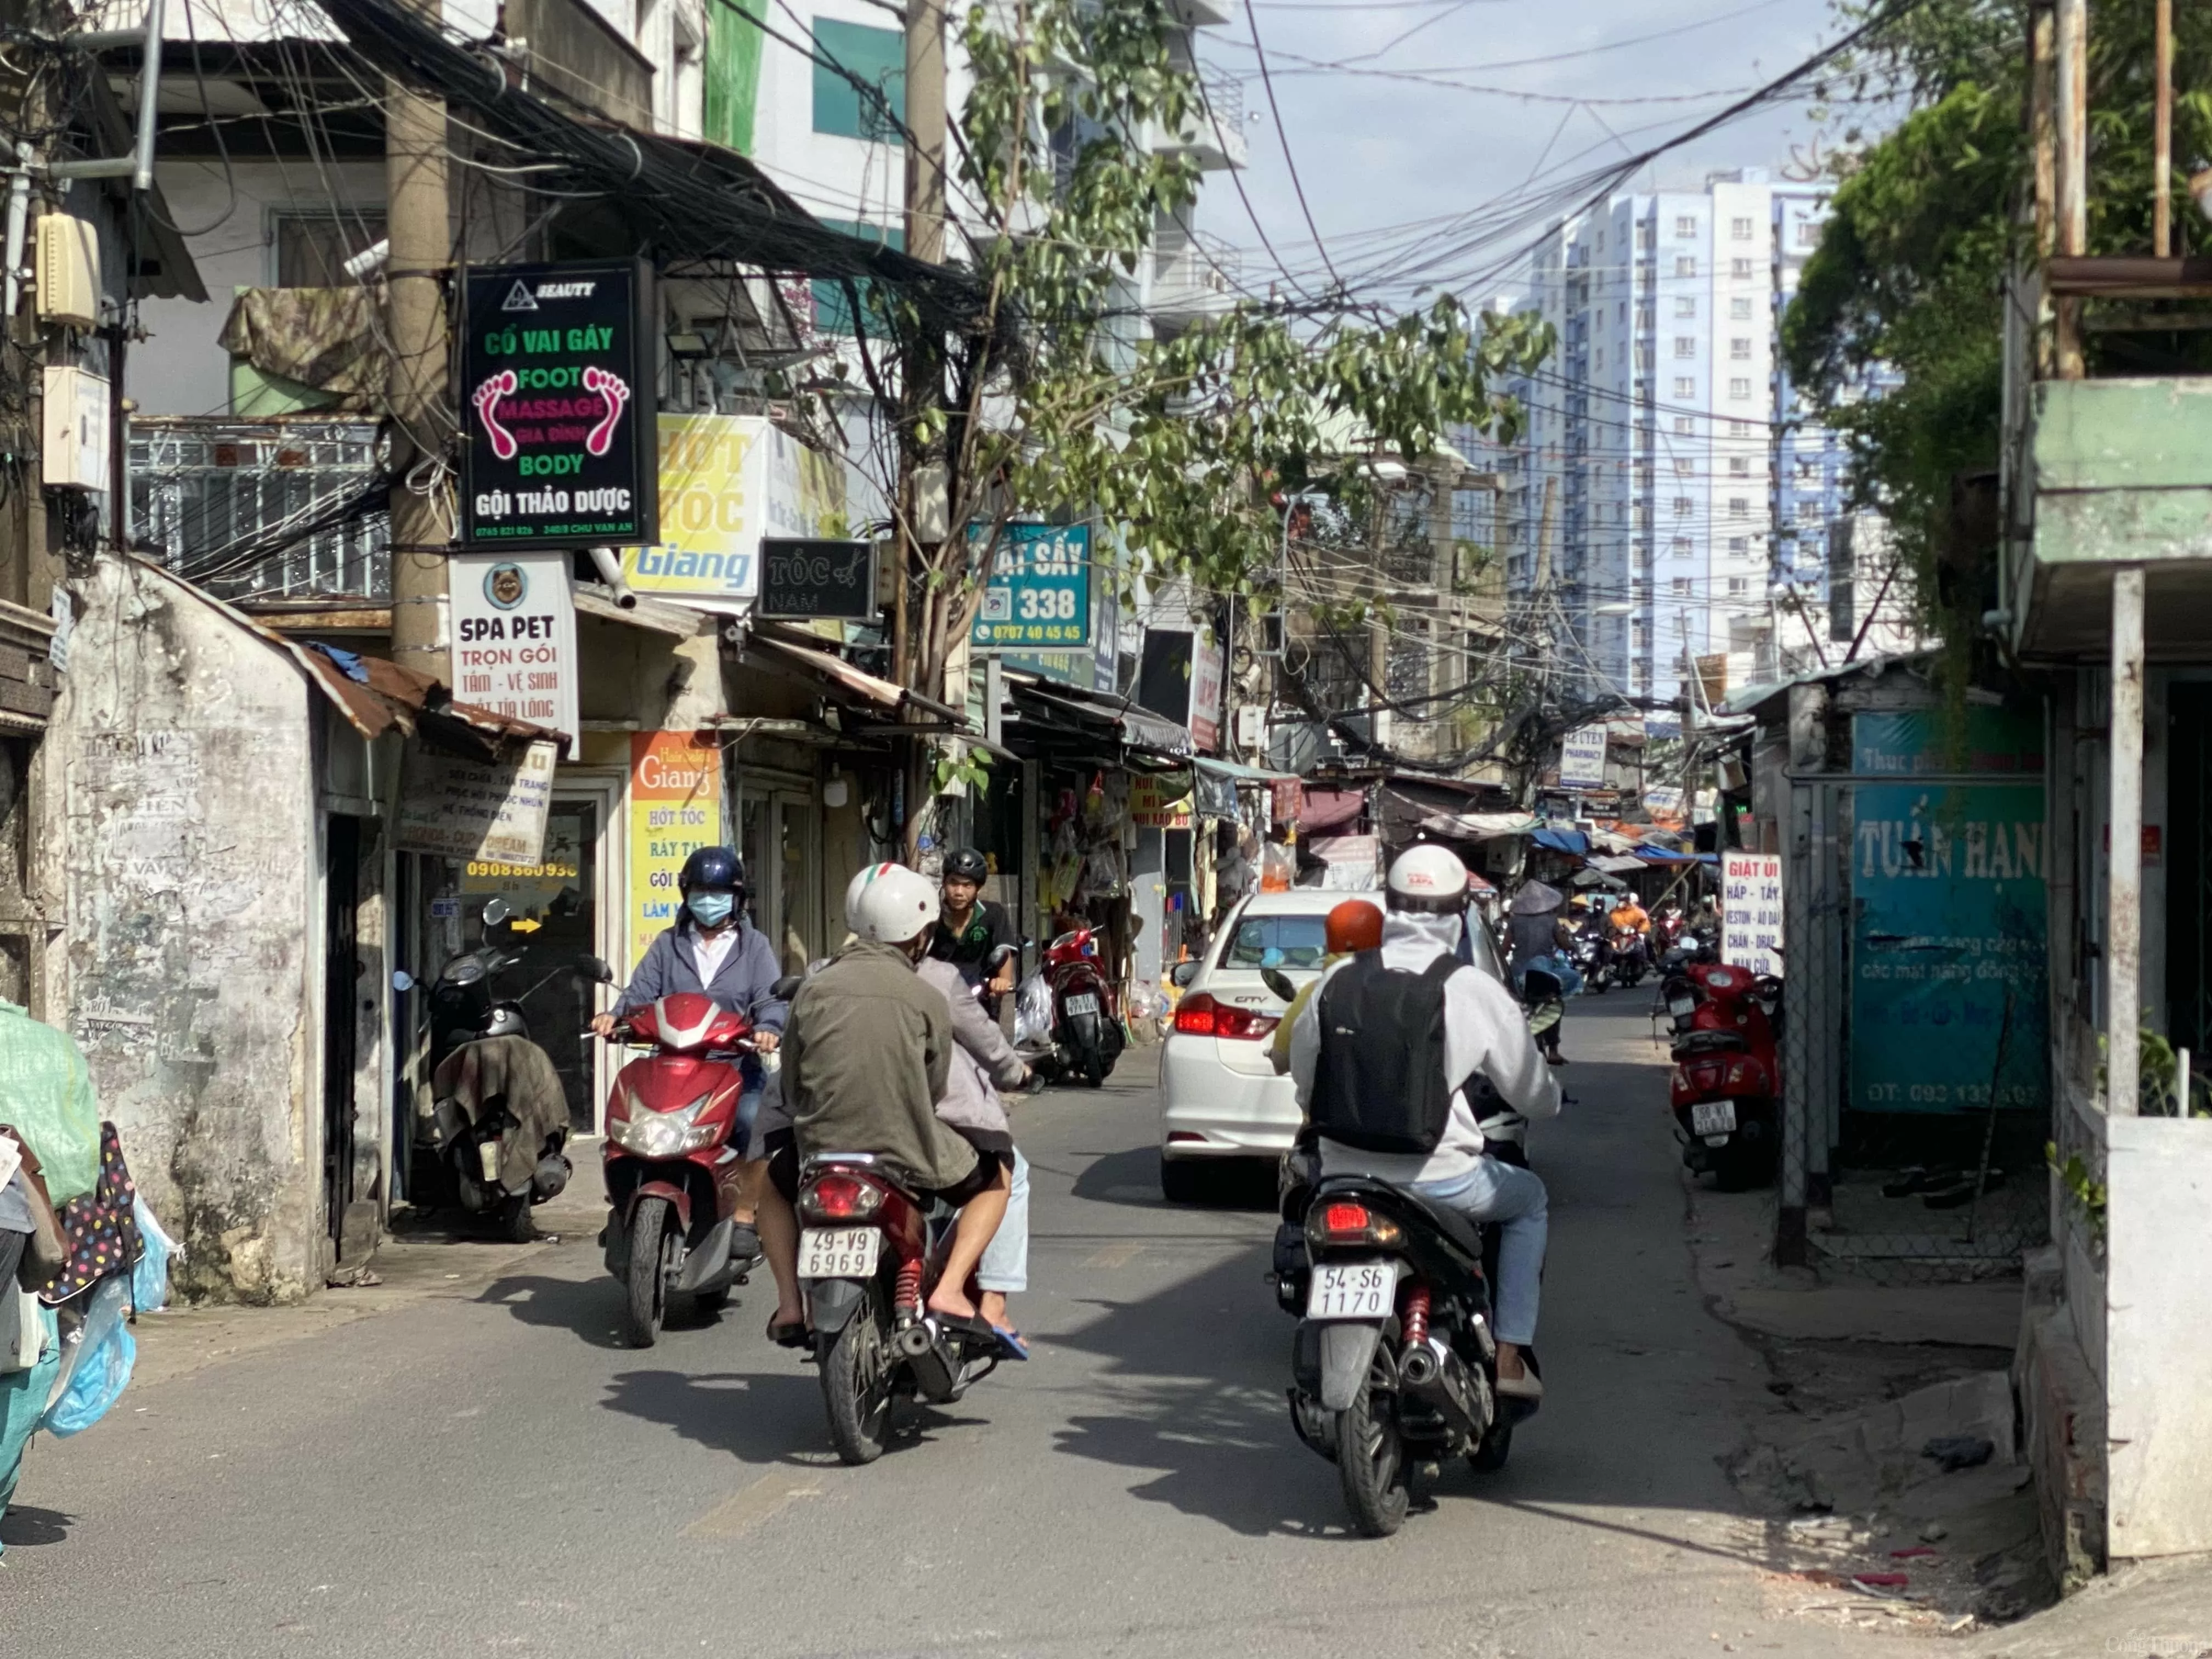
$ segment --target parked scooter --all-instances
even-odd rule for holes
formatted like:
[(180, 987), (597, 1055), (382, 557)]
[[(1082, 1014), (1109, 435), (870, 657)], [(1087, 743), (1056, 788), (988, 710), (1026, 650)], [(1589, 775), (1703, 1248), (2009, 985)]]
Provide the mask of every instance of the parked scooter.
[(1779, 1149), (1779, 1041), (1782, 981), (1769, 975), (1755, 975), (1741, 967), (1691, 961), (1667, 980), (1662, 991), (1674, 1028), (1670, 1102), (1684, 1145), (1683, 1163), (1695, 1173), (1712, 1173), (1723, 1189), (1758, 1185), (1772, 1176)]
[[(931, 1218), (928, 1204), (872, 1154), (827, 1153), (805, 1159), (796, 1208), (802, 1228), (798, 1260), (798, 1275), (806, 1286), (825, 1407), (835, 1449), (847, 1465), (866, 1464), (881, 1455), (896, 1402), (902, 1397), (949, 1405), (999, 1364), (1004, 1352), (998, 1338), (983, 1322), (947, 1321), (926, 1308), (951, 1237), (951, 1211)], [(981, 1293), (971, 1276), (968, 1289), (971, 1299)]]
[(1120, 1057), (1127, 1040), (1114, 988), (1100, 968), (1098, 933), (1091, 927), (1079, 927), (1057, 936), (1047, 945), (1042, 969), (1021, 988), (1020, 1007), (1026, 1012), (1049, 996), (1049, 1028), (1044, 1041), (1023, 1052), (1034, 1068), (1056, 1078), (1079, 1078), (1093, 1088), (1101, 1086)]
[[(514, 969), (527, 960), (529, 923), (517, 918), (505, 898), (494, 896), (480, 913), (485, 945), (449, 960), (429, 991), (432, 1103), (428, 1116), (418, 1118), (410, 1157), (409, 1194), (420, 1208), (449, 1207), (495, 1218), (502, 1235), (520, 1241), (532, 1237), (531, 1209), (562, 1192), (573, 1169), (563, 1151), (568, 1132), (565, 1100), (514, 1098), (518, 1072), (534, 1073), (540, 1097), (558, 1090), (550, 1060), (530, 1039), (522, 1005), (538, 989), (564, 973), (601, 984), (613, 979), (611, 968), (595, 956), (563, 959), (517, 994), (503, 995)], [(478, 1055), (477, 1066), (496, 1063), (507, 1088), (483, 1092), (466, 1051), (477, 1044), (526, 1044), (532, 1057)], [(405, 991), (416, 982), (403, 970), (394, 976), (395, 988)]]
[[(626, 1288), (622, 1325), (633, 1346), (652, 1346), (672, 1308), (717, 1310), (763, 1259), (757, 1235), (735, 1220), (743, 1160), (733, 1141), (744, 1084), (740, 1064), (754, 1049), (750, 1012), (726, 1009), (702, 993), (671, 994), (618, 1019), (609, 1040), (652, 1050), (623, 1067), (607, 1100), (603, 1160), (611, 1218), (601, 1238), (607, 1270)], [(799, 982), (791, 976), (769, 988), (769, 1000), (786, 999)]]

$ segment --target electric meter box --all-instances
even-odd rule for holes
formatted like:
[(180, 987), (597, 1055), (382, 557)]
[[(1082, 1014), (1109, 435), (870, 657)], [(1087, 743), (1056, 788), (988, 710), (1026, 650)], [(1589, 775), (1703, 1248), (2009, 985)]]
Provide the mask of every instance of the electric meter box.
[(48, 366), (43, 370), (42, 479), (49, 486), (104, 491), (111, 487), (109, 383), (106, 378), (74, 366)]
[(98, 231), (94, 222), (64, 212), (49, 212), (37, 221), (37, 309), (41, 319), (89, 329), (99, 322), (100, 265)]

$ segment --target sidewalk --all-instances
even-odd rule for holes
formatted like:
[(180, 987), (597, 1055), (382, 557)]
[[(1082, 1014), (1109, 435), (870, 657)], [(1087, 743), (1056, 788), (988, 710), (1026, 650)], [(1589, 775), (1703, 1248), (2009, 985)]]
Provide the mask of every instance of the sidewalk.
[(596, 1237), (606, 1218), (599, 1139), (580, 1136), (568, 1144), (574, 1173), (562, 1194), (532, 1212), (541, 1238), (519, 1245), (473, 1231), (465, 1218), (441, 1214), (428, 1224), (386, 1235), (369, 1265), (376, 1284), (323, 1290), (304, 1303), (276, 1307), (220, 1305), (177, 1309), (141, 1316), (134, 1329), (138, 1352), (132, 1374), (133, 1389), (165, 1383), (214, 1365), (319, 1335), (355, 1322), (440, 1297), (469, 1300), (519, 1265), (562, 1242)]

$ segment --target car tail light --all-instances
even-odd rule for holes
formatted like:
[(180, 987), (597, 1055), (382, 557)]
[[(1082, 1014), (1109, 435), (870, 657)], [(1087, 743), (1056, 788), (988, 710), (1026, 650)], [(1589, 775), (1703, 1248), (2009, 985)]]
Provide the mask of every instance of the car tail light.
[(1338, 1201), (1327, 1204), (1310, 1212), (1307, 1228), (1310, 1242), (1322, 1246), (1364, 1243), (1393, 1244), (1401, 1237), (1402, 1231), (1395, 1220), (1375, 1213), (1360, 1202)]
[(872, 1218), (881, 1206), (884, 1193), (872, 1182), (849, 1174), (833, 1172), (817, 1176), (800, 1196), (799, 1208), (807, 1220), (827, 1222), (861, 1220)]
[(1240, 1040), (1258, 1040), (1269, 1036), (1280, 1023), (1278, 1016), (1256, 1012), (1235, 1005), (1219, 1002), (1209, 994), (1200, 992), (1185, 996), (1177, 1007), (1174, 1028), (1178, 1033)]

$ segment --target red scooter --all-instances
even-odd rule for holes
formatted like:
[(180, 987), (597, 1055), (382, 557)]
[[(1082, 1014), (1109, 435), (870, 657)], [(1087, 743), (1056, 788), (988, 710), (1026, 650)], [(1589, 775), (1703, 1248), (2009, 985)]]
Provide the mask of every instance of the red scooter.
[(1780, 1065), (1778, 1050), (1782, 981), (1771, 975), (1755, 975), (1742, 967), (1686, 961), (1668, 977), (1662, 992), (1674, 1026), (1671, 1104), (1684, 1145), (1683, 1161), (1695, 1173), (1712, 1173), (1724, 1190), (1751, 1187), (1771, 1177), (1779, 1152)]
[(698, 993), (678, 993), (631, 1012), (618, 1021), (610, 1040), (653, 1049), (621, 1069), (607, 1103), (603, 1161), (611, 1218), (601, 1237), (606, 1267), (626, 1288), (623, 1324), (629, 1342), (641, 1348), (653, 1346), (672, 1304), (704, 1312), (717, 1310), (762, 1259), (757, 1235), (734, 1220), (743, 1160), (734, 1140), (744, 1084), (740, 1061), (753, 1050), (750, 1018)]
[(1092, 927), (1078, 927), (1053, 939), (1046, 947), (1042, 974), (1053, 998), (1051, 1067), (1061, 1075), (1079, 1077), (1091, 1087), (1101, 1087), (1125, 1048), (1126, 1038), (1114, 988), (1101, 969), (1099, 937)]

